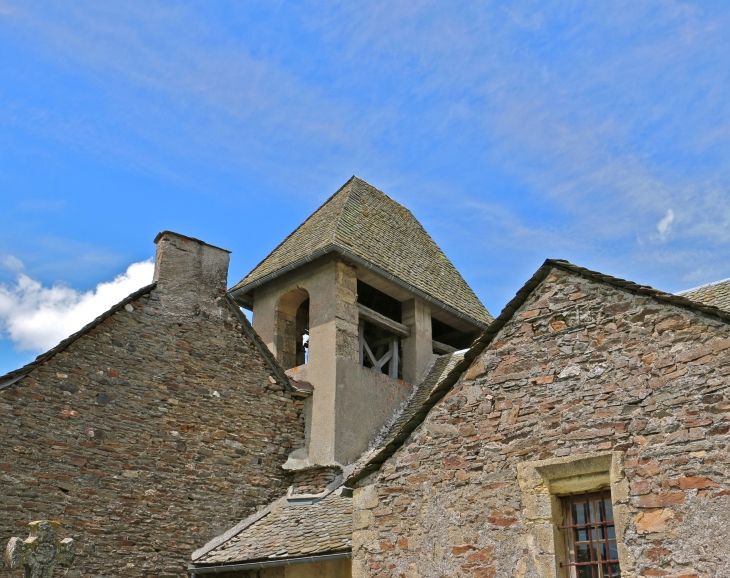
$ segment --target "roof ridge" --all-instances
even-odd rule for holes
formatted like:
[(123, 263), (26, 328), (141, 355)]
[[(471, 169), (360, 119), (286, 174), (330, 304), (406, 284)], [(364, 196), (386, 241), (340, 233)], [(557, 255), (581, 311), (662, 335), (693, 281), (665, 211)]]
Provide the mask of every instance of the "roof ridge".
[(376, 187), (354, 175), (331, 196), (242, 279), (229, 290), (241, 304), (252, 305), (254, 289), (290, 271), (334, 251), (351, 253), (355, 262), (399, 284), (403, 284), (459, 317), (466, 319), (478, 328), (485, 328), (493, 318), (463, 277), (412, 211)]
[(201, 547), (192, 553), (191, 558), (193, 562), (230, 540), (241, 532), (269, 514), (274, 510), (277, 505), (286, 501), (286, 494), (271, 502), (259, 510), (253, 513), (240, 522), (219, 535), (213, 538)]
[[(441, 256), (450, 266), (453, 271), (464, 282), (464, 287), (471, 295), (487, 314), (487, 319), (494, 319), (471, 287), (466, 281), (459, 271), (449, 258), (441, 247), (426, 229), (418, 218), (413, 213), (409, 208), (375, 186), (357, 176), (353, 176), (351, 180), (359, 183), (381, 195), (390, 202), (395, 204), (409, 215), (413, 223), (419, 230), (433, 245)], [(424, 289), (419, 290), (428, 295), (437, 301), (453, 308), (453, 306), (447, 304), (443, 298), (436, 295), (431, 291)], [(474, 321), (478, 321), (471, 312), (468, 316)], [(340, 213), (340, 222), (345, 212), (343, 207), (342, 213)], [(339, 220), (337, 231), (339, 232)]]
[[(191, 572), (212, 571), (216, 568), (226, 571), (236, 569), (239, 563), (247, 564), (260, 562), (288, 564), (290, 560), (304, 560), (320, 554), (347, 551), (351, 550), (352, 534), (352, 492), (342, 492), (341, 476), (340, 484), (321, 499), (311, 502), (296, 503), (282, 496), (212, 540), (194, 552)], [(318, 531), (320, 538), (313, 543), (305, 538), (311, 531)]]
[[(353, 175), (337, 192), (345, 188), (345, 186), (350, 185), (350, 189), (347, 195), (347, 197), (343, 205), (343, 209), (338, 216), (337, 223), (333, 229), (331, 243), (333, 244), (337, 244), (337, 239), (339, 231), (343, 216), (345, 212), (345, 208), (350, 201), (353, 189), (352, 184), (358, 181), (362, 181), (357, 176)], [(332, 199), (337, 193), (329, 198)]]
[(726, 278), (708, 283), (688, 289), (683, 290), (674, 294), (679, 295), (683, 295), (702, 289), (710, 287), (724, 283), (730, 281), (730, 278)]
[(717, 317), (726, 322), (730, 322), (730, 312), (718, 307), (710, 305), (685, 297), (681, 294), (672, 294), (652, 287), (648, 285), (643, 285), (578, 266), (564, 260), (547, 259), (539, 270), (548, 265), (556, 266), (594, 280), (600, 281), (632, 292), (651, 296), (660, 301), (667, 302), (677, 306), (694, 310), (710, 316)]
[(602, 282), (630, 292), (652, 296), (659, 301), (698, 311), (730, 323), (730, 313), (713, 306), (707, 306), (687, 298), (597, 272), (573, 264), (566, 260), (556, 259), (546, 259), (533, 275), (517, 292), (504, 308), (500, 314), (472, 344), (464, 354), (464, 358), (452, 368), (448, 374), (432, 392), (422, 406), (401, 428), (397, 435), (362, 467), (345, 481), (346, 487), (353, 487), (358, 482), (377, 470), (402, 446), (413, 431), (423, 423), (433, 407), (447, 394), (473, 362), (486, 348), (503, 327), (508, 323), (538, 285), (545, 279), (553, 268), (559, 268), (598, 282)]
[[(426, 235), (433, 240), (431, 236), (409, 208), (378, 188), (364, 180), (354, 175), (350, 180), (354, 182), (357, 182), (371, 189), (384, 197), (389, 201), (395, 204), (409, 214), (415, 222)], [(436, 244), (437, 247), (443, 255), (443, 250)]]

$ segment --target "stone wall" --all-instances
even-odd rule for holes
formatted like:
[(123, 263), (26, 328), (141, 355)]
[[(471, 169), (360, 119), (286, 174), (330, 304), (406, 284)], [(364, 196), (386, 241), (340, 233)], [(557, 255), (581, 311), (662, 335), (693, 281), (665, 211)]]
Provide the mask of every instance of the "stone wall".
[[(124, 307), (19, 381), (0, 392), (0, 544), (4, 547), (11, 535), (26, 536), (29, 520), (50, 519), (61, 521), (60, 536), (75, 538), (79, 553), (68, 576), (183, 576), (192, 551), (283, 493), (289, 483), (281, 467), (289, 451), (305, 443), (301, 401), (292, 398), (252, 341), (244, 333), (237, 317), (223, 305), (215, 309), (209, 302), (196, 313), (175, 314), (186, 302), (173, 308), (162, 306), (157, 290)], [(0, 576), (19, 575), (0, 569)]]
[(337, 467), (313, 467), (307, 469), (292, 472), (292, 492), (294, 495), (313, 494), (319, 494), (325, 491), (328, 485), (335, 481), (337, 477), (342, 475), (342, 469)]
[(718, 318), (668, 304), (555, 268), (528, 298), (463, 377), (376, 476), (354, 491), (353, 575), (357, 577), (530, 577), (562, 575), (553, 534), (542, 532), (549, 520), (549, 481), (535, 479), (535, 472), (559, 476), (564, 462), (588, 456), (599, 465), (584, 468), (583, 477), (610, 482), (619, 536), (625, 545), (621, 550), (622, 576), (701, 577), (730, 576), (730, 479), (728, 475), (730, 431), (730, 352), (729, 325)]

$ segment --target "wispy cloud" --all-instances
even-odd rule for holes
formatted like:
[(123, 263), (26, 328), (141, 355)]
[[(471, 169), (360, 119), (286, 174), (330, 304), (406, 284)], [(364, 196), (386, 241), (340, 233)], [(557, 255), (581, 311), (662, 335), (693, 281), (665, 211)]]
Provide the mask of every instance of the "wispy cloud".
[(353, 150), (351, 130), (359, 114), (346, 100), (331, 98), (325, 88), (304, 80), (298, 70), (285, 66), (253, 45), (230, 36), (222, 26), (186, 5), (171, 6), (153, 2), (126, 2), (117, 5), (83, 2), (72, 5), (30, 1), (14, 3), (14, 10), (8, 13), (5, 24), (16, 33), (32, 36), (37, 49), (71, 69), (91, 75), (92, 82), (107, 92), (107, 103), (102, 111), (88, 110), (70, 115), (57, 106), (38, 103), (11, 104), (5, 111), (6, 121), (45, 138), (60, 139), (83, 151), (183, 182), (190, 177), (189, 164), (223, 167), (228, 171), (248, 170), (271, 175), (279, 173), (277, 151), (286, 150), (291, 162), (307, 163), (324, 168), (326, 161), (312, 149), (311, 142), (334, 150)]
[(660, 240), (662, 241), (666, 240), (667, 237), (671, 230), (672, 225), (674, 221), (674, 211), (670, 208), (667, 212), (665, 216), (658, 222), (657, 227), (657, 232), (658, 230)]
[[(225, 13), (232, 26), (188, 3), (173, 6), (159, 2), (73, 3), (2, 0), (7, 30), (33, 39), (33, 47), (106, 92), (105, 106), (68, 114), (52, 105), (6, 104), (6, 120), (50, 138), (62, 138), (78, 149), (184, 182), (189, 166), (216, 166), (235, 175), (255, 170), (270, 179), (291, 182), (297, 195), (325, 192), (302, 183), (330, 182), (332, 175), (377, 174), (381, 188), (399, 191), (401, 200), (436, 210), (448, 203), (463, 211), (440, 211), (449, 228), (471, 226), (469, 233), (485, 258), (493, 250), (507, 261), (550, 256), (567, 257), (670, 289), (672, 283), (730, 274), (730, 100), (730, 70), (726, 65), (730, 44), (730, 9), (721, 3), (619, 0), (609, 3), (541, 2), (453, 2), (378, 0), (366, 3), (231, 4)], [(482, 185), (498, 172), (497, 184)]]
[[(45, 287), (41, 283), (22, 273), (18, 275), (15, 284), (0, 284), (0, 330), (11, 340), (18, 351), (43, 351), (52, 347), (136, 290), (151, 282), (154, 268), (151, 260), (130, 265), (124, 273), (119, 275), (111, 281), (98, 284), (94, 290), (82, 292), (61, 284)], [(22, 270), (22, 263), (14, 257), (10, 265)]]
[[(558, 2), (491, 4), (475, 7), (441, 8), (432, 2), (375, 4), (390, 14), (383, 19), (376, 9), (340, 8), (348, 16), (346, 28), (324, 23), (332, 33), (352, 37), (351, 45), (366, 65), (387, 60), (386, 67), (395, 71), (408, 63), (424, 78), (418, 88), (437, 102), (449, 103), (448, 110), (435, 105), (425, 126), (434, 127), (437, 117), (470, 136), (471, 144), (479, 144), (491, 165), (506, 169), (527, 187), (521, 198), (492, 199), (514, 208), (517, 229), (527, 219), (544, 252), (561, 247), (577, 259), (590, 259), (595, 266), (619, 268), (623, 273), (667, 287), (700, 274), (722, 274), (730, 254), (730, 104), (719, 96), (730, 90), (730, 77), (723, 54), (730, 52), (730, 10), (718, 4), (675, 2), (584, 4)], [(669, 249), (676, 257), (671, 269), (659, 266), (659, 256)], [(403, 94), (404, 109), (413, 94)], [(530, 215), (532, 205), (541, 215)]]
[(0, 264), (7, 269), (11, 271), (20, 271), (24, 269), (24, 265), (22, 261), (16, 257), (7, 253), (6, 255), (0, 255)]

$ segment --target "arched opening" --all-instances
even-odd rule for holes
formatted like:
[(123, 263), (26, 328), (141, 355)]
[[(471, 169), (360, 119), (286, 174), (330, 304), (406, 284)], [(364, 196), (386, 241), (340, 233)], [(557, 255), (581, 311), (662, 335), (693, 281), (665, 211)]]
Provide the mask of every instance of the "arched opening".
[(275, 341), (277, 358), (285, 370), (305, 364), (308, 360), (309, 334), (309, 294), (304, 288), (294, 288), (282, 295), (277, 304), (276, 317)]

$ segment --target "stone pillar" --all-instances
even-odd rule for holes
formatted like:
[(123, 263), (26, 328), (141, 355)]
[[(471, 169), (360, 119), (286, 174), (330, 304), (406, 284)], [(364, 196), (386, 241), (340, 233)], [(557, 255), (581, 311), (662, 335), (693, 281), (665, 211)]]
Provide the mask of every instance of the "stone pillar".
[(195, 239), (169, 231), (163, 231), (154, 239), (157, 246), (154, 279), (157, 283), (157, 290), (163, 310), (174, 314), (189, 315), (198, 315), (202, 312), (216, 315), (220, 310), (217, 300), (225, 294), (226, 288), (230, 252)]
[(402, 303), (402, 323), (410, 329), (411, 336), (403, 340), (403, 380), (409, 383), (416, 384), (423, 378), (431, 363), (433, 356), (431, 310), (429, 303), (417, 297)]
[(357, 284), (354, 268), (337, 259), (323, 267), (317, 290), (310, 291), (311, 304), (310, 311), (310, 338), (312, 344), (309, 351), (310, 366), (306, 370), (306, 380), (315, 385), (312, 401), (312, 424), (308, 447), (310, 462), (318, 464), (331, 464), (336, 462), (336, 419), (338, 403), (338, 389), (337, 360), (344, 358), (355, 362), (358, 358), (358, 339)]
[(358, 312), (357, 305), (357, 280), (354, 268), (346, 263), (339, 261), (335, 263), (336, 270), (335, 281), (336, 285), (335, 292), (336, 303), (335, 310), (336, 334), (336, 356), (359, 362)]

